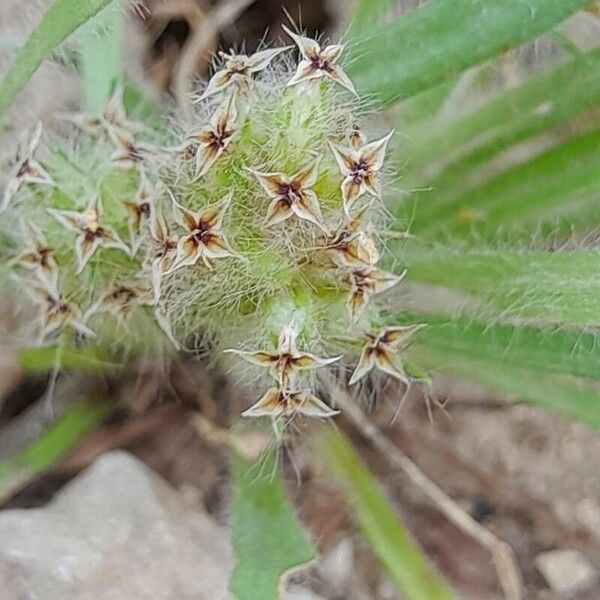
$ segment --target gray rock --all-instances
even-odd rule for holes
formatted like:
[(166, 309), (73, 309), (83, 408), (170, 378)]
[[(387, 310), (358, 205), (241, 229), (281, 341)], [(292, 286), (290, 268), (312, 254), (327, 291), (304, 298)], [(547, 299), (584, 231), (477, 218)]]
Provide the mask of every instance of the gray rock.
[(589, 587), (597, 578), (597, 574), (595, 568), (585, 556), (575, 549), (558, 549), (539, 554), (535, 559), (535, 565), (553, 591), (561, 594), (565, 594), (583, 590)]
[(60, 491), (49, 504), (41, 509), (0, 511), (0, 600), (221, 600), (227, 598), (227, 583), (232, 561), (228, 533), (206, 515), (190, 509), (177, 492), (130, 454), (115, 451), (105, 454)]

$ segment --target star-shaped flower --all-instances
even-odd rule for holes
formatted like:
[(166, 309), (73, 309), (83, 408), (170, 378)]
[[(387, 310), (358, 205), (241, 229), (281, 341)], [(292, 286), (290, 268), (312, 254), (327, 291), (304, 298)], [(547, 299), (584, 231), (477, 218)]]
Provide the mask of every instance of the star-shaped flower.
[(21, 186), (25, 183), (50, 186), (54, 186), (54, 182), (49, 174), (35, 158), (35, 154), (39, 146), (43, 132), (42, 127), (42, 123), (38, 122), (32, 132), (29, 140), (24, 149), (20, 147), (16, 157), (16, 164), (11, 175), (9, 177), (6, 184), (0, 208), (0, 214), (6, 209)]
[(237, 92), (247, 95), (252, 87), (252, 75), (266, 68), (274, 57), (285, 51), (288, 47), (282, 47), (260, 51), (250, 56), (245, 55), (227, 54), (223, 52), (218, 53), (225, 62), (223, 68), (216, 72), (211, 78), (204, 92), (197, 100), (200, 101), (208, 97), (223, 91), (230, 86), (234, 86)]
[(83, 212), (48, 209), (49, 213), (66, 228), (78, 234), (75, 243), (75, 249), (78, 265), (77, 273), (81, 273), (95, 252), (99, 247), (119, 249), (130, 255), (130, 249), (121, 239), (115, 230), (101, 222), (103, 212), (100, 197), (93, 197)]
[(365, 333), (366, 343), (361, 352), (359, 362), (348, 384), (353, 385), (365, 376), (375, 367), (409, 385), (409, 378), (404, 370), (399, 352), (407, 348), (416, 333), (425, 326), (421, 324), (417, 325), (391, 327), (383, 329), (377, 333)]
[(281, 417), (293, 417), (298, 414), (311, 417), (324, 418), (329, 418), (339, 413), (339, 411), (334, 410), (308, 390), (302, 391), (287, 391), (273, 386), (255, 404), (242, 413), (242, 416), (251, 417), (255, 417), (268, 416), (274, 419)]
[(206, 173), (224, 151), (231, 142), (233, 136), (237, 130), (236, 124), (237, 114), (237, 110), (235, 104), (235, 96), (231, 93), (229, 98), (216, 110), (209, 125), (205, 127), (198, 132), (189, 135), (186, 142), (197, 142), (198, 146), (195, 157), (196, 166), (195, 177), (201, 177)]
[(24, 227), (24, 237), (27, 243), (26, 248), (17, 255), (15, 262), (25, 269), (33, 270), (38, 277), (40, 281), (51, 289), (55, 289), (58, 283), (58, 267), (53, 256), (53, 248), (51, 248), (41, 230), (33, 223), (28, 223)]
[(366, 192), (376, 197), (381, 197), (381, 184), (379, 173), (383, 166), (387, 145), (394, 132), (393, 130), (385, 136), (373, 142), (357, 147), (346, 148), (334, 144), (330, 145), (344, 179), (341, 187), (345, 213), (350, 215), (352, 204)]
[(111, 163), (120, 168), (127, 170), (142, 167), (147, 156), (151, 151), (150, 147), (144, 146), (137, 143), (131, 133), (125, 130), (115, 128), (108, 131), (110, 139), (116, 148), (110, 158)]
[(359, 318), (369, 301), (371, 296), (384, 292), (397, 284), (402, 280), (406, 273), (406, 270), (398, 276), (376, 268), (366, 267), (352, 270), (349, 275), (352, 287), (348, 301), (348, 307), (351, 318), (354, 322)]
[(208, 268), (213, 268), (209, 260), (227, 257), (235, 256), (222, 231), (223, 218), (232, 200), (232, 193), (229, 193), (216, 204), (203, 208), (199, 212), (194, 213), (178, 205), (174, 205), (180, 223), (190, 234), (180, 239), (178, 243), (176, 259), (168, 272), (172, 272), (180, 267), (195, 264), (200, 258)]
[(297, 34), (293, 32), (284, 25), (283, 28), (292, 38), (299, 48), (302, 58), (294, 75), (287, 85), (289, 86), (322, 77), (328, 77), (352, 93), (356, 95), (356, 91), (351, 80), (337, 63), (344, 48), (344, 45), (330, 45), (322, 49), (318, 43), (311, 39)]
[(177, 236), (171, 235), (169, 225), (161, 211), (156, 209), (152, 211), (150, 219), (150, 237), (152, 245), (151, 254), (151, 278), (155, 301), (158, 302), (161, 292), (161, 285), (163, 276), (171, 265), (177, 253)]
[(309, 353), (299, 351), (296, 344), (297, 332), (293, 326), (287, 326), (279, 335), (277, 352), (261, 351), (245, 351), (234, 349), (230, 349), (225, 352), (239, 355), (250, 363), (269, 368), (270, 375), (276, 379), (283, 390), (289, 390), (294, 384), (297, 371), (308, 369), (315, 369), (333, 363), (342, 357), (321, 358)]
[(156, 195), (156, 191), (143, 176), (140, 185), (133, 200), (129, 201), (125, 201), (125, 206), (129, 215), (128, 224), (132, 255), (136, 254), (143, 240), (142, 231), (142, 226), (150, 220), (153, 209), (153, 205)]
[(123, 95), (124, 91), (123, 86), (117, 86), (113, 94), (100, 113), (95, 115), (78, 113), (62, 115), (63, 119), (72, 123), (79, 128), (89, 133), (96, 134), (103, 132), (109, 134), (116, 131), (127, 132), (137, 131), (143, 129), (140, 124), (128, 120), (123, 100)]
[(96, 335), (85, 323), (80, 310), (73, 304), (64, 299), (57, 289), (44, 285), (40, 285), (28, 290), (37, 304), (41, 306), (42, 312), (40, 316), (41, 332), (41, 338), (45, 339), (50, 336), (57, 333), (69, 324), (76, 331), (81, 334), (90, 337), (95, 337)]
[(256, 176), (267, 194), (272, 200), (267, 210), (266, 221), (268, 227), (282, 222), (294, 215), (301, 219), (306, 220), (316, 225), (327, 234), (327, 229), (322, 215), (318, 199), (314, 191), (310, 188), (316, 183), (319, 174), (318, 170), (320, 159), (315, 159), (306, 167), (290, 177), (280, 173), (263, 173), (250, 170)]
[(354, 217), (346, 218), (340, 225), (337, 230), (331, 237), (327, 246), (334, 254), (337, 262), (342, 266), (354, 268), (359, 268), (370, 267), (376, 264), (381, 256), (374, 242), (361, 227), (360, 217), (361, 217), (365, 209), (360, 214)]
[(124, 284), (117, 282), (95, 303), (86, 311), (85, 320), (87, 320), (91, 315), (107, 313), (117, 318), (120, 322), (124, 322), (129, 316), (133, 308), (137, 306), (148, 306), (154, 304), (149, 290), (137, 285)]

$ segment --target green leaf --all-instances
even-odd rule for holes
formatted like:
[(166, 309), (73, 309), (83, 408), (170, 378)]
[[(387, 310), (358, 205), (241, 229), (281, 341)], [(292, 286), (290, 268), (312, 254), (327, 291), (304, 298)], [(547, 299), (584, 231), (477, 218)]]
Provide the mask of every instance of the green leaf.
[(19, 454), (4, 461), (0, 462), (0, 500), (11, 495), (35, 477), (51, 468), (56, 463), (81, 439), (89, 432), (96, 428), (107, 417), (111, 410), (108, 405), (89, 401), (83, 401), (72, 408), (37, 440), (30, 446)]
[(49, 57), (53, 50), (63, 42), (67, 37), (92, 18), (101, 10), (110, 4), (114, 0), (55, 0), (43, 17), (41, 21), (20, 50), (16, 54), (15, 59), (6, 76), (0, 85), (0, 117), (2, 117), (13, 101), (45, 59)]
[(116, 84), (122, 81), (123, 77), (122, 63), (120, 52), (121, 13), (117, 4), (108, 6), (82, 27), (80, 36), (81, 44), (81, 67), (82, 83), (85, 95), (87, 112), (91, 114), (99, 113), (109, 98)]
[(419, 334), (415, 341), (416, 346), (423, 345), (434, 347), (440, 351), (450, 353), (443, 363), (451, 362), (454, 358), (450, 354), (458, 353), (464, 356), (473, 356), (492, 361), (496, 360), (505, 365), (517, 366), (555, 374), (560, 373), (592, 380), (600, 380), (600, 336), (590, 333), (543, 328), (533, 326), (498, 323), (491, 324), (472, 319), (463, 318), (451, 318), (441, 315), (425, 315), (411, 314), (402, 316), (402, 322), (411, 323), (423, 323), (427, 325)]
[(457, 2), (449, 0), (430, 0), (421, 7), (378, 29), (376, 34), (363, 38), (356, 44), (354, 58), (348, 70), (356, 86), (362, 93), (373, 94), (379, 102), (386, 103), (412, 96), (428, 88), (442, 83), (470, 67), (526, 42), (550, 30), (577, 11), (585, 7), (589, 0), (485, 0)]
[(466, 191), (462, 190), (458, 195), (430, 205), (425, 198), (420, 200), (428, 207), (415, 216), (412, 229), (415, 233), (422, 234), (440, 229), (462, 235), (485, 229), (495, 232), (500, 226), (519, 228), (528, 222), (537, 224), (562, 204), (568, 205), (579, 196), (585, 196), (588, 202), (600, 196), (600, 129), (571, 139), (525, 162), (498, 174), (482, 184)]
[(305, 565), (314, 559), (315, 552), (298, 522), (286, 497), (274, 454), (270, 453), (260, 463), (249, 461), (237, 455), (233, 455), (233, 506), (232, 529), (235, 565), (230, 584), (231, 591), (238, 600), (278, 600), (280, 583), (287, 572)]
[(442, 317), (415, 315), (404, 315), (393, 322), (417, 322), (429, 324), (419, 334), (409, 352), (411, 359), (430, 369), (456, 375), (479, 382), (489, 388), (556, 412), (570, 419), (579, 421), (591, 427), (600, 428), (600, 396), (596, 390), (600, 374), (600, 348), (598, 336), (579, 332), (552, 331), (532, 327), (484, 323), (462, 319), (452, 320)]
[(26, 348), (19, 351), (18, 358), (21, 368), (28, 373), (45, 372), (60, 368), (95, 373), (120, 371), (123, 365), (112, 362), (100, 348), (92, 347), (71, 348), (60, 346), (48, 346), (46, 347)]
[(435, 571), (422, 551), (399, 519), (352, 447), (340, 433), (332, 431), (322, 437), (319, 451), (325, 458), (332, 472), (347, 485), (352, 508), (362, 532), (378, 558), (386, 568), (404, 598), (408, 600), (450, 600), (456, 598), (451, 590)]
[(474, 313), (488, 313), (497, 318), (499, 309), (504, 317), (525, 317), (531, 322), (588, 327), (600, 325), (600, 251), (590, 250), (550, 252), (489, 250), (475, 251), (456, 250), (451, 248), (427, 249), (412, 244), (405, 247), (403, 259), (408, 269), (408, 276), (410, 280), (462, 291), (483, 302), (466, 309)]
[[(440, 177), (444, 180), (436, 188), (445, 189), (450, 181), (464, 180), (464, 174), (489, 160), (508, 147), (549, 130), (555, 126), (598, 106), (600, 102), (600, 49), (587, 54), (574, 56), (562, 62), (545, 72), (529, 78), (526, 82), (495, 97), (477, 109), (449, 120), (433, 119), (426, 123), (420, 123), (412, 129), (402, 130), (406, 137), (401, 141), (402, 151), (412, 170), (431, 165), (441, 160), (446, 164)], [(403, 106), (401, 117), (406, 113)]]
[(394, 0), (358, 0), (355, 4), (350, 25), (348, 29), (348, 37), (353, 38), (371, 32), (378, 27), (382, 18), (390, 7), (394, 5)]

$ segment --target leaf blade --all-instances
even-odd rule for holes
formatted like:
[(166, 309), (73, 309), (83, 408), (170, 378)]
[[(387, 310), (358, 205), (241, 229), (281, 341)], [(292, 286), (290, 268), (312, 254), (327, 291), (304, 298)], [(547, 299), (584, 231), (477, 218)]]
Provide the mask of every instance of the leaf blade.
[(339, 433), (333, 431), (324, 435), (321, 441), (321, 453), (325, 457), (331, 471), (348, 486), (351, 503), (359, 525), (362, 531), (378, 558), (386, 568), (406, 600), (451, 600), (456, 597), (447, 585), (430, 565), (428, 560), (394, 512), (373, 478), (347, 440)]
[(48, 470), (56, 463), (83, 437), (102, 423), (112, 409), (109, 405), (90, 401), (82, 401), (74, 406), (68, 411), (33, 443), (17, 455), (0, 462), (0, 501), (10, 496), (34, 478)]
[(84, 2), (77, 0), (55, 0), (43, 17), (41, 21), (18, 52), (6, 76), (0, 84), (0, 118), (4, 117), (7, 110), (20, 92), (45, 59), (71, 34), (110, 4), (114, 0), (88, 0)]
[(519, 0), (480, 0), (476, 2), (449, 2), (445, 0), (431, 0), (423, 6), (380, 28), (376, 34), (361, 39), (356, 45), (353, 62), (348, 69), (357, 88), (364, 93), (374, 95), (379, 102), (386, 104), (399, 99), (410, 97), (434, 85), (438, 85), (468, 68), (547, 32), (575, 12), (585, 7), (587, 0), (531, 0), (526, 3)]
[(232, 457), (234, 488), (232, 531), (234, 552), (236, 562), (230, 582), (230, 590), (238, 600), (279, 600), (278, 590), (282, 577), (291, 570), (304, 566), (314, 559), (315, 553), (304, 532), (298, 523), (286, 498), (282, 480), (278, 473), (274, 454), (270, 453), (264, 460), (263, 469), (259, 469), (258, 465), (236, 454)]

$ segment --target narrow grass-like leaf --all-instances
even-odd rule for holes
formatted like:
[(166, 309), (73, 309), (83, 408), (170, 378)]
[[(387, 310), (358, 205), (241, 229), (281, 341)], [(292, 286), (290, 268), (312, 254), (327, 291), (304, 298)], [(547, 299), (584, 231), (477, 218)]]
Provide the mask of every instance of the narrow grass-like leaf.
[(33, 444), (17, 455), (0, 463), (0, 501), (14, 493), (38, 475), (48, 470), (55, 464), (85, 435), (100, 425), (110, 412), (111, 408), (107, 405), (96, 402), (83, 401), (72, 408), (37, 440)]
[(354, 513), (362, 532), (376, 555), (386, 568), (404, 598), (408, 600), (450, 600), (456, 598), (449, 587), (435, 571), (424, 554), (400, 520), (379, 488), (377, 484), (347, 440), (338, 432), (332, 431), (323, 436), (319, 449), (334, 474), (346, 484)]
[(294, 515), (285, 493), (274, 455), (270, 454), (259, 462), (249, 461), (237, 455), (233, 455), (233, 503), (232, 530), (235, 565), (230, 584), (231, 591), (237, 600), (278, 600), (281, 582), (287, 572), (305, 565), (314, 559), (315, 553), (307, 537)]
[(115, 372), (122, 369), (122, 365), (112, 362), (100, 348), (90, 347), (85, 347), (73, 349), (59, 346), (49, 346), (45, 347), (26, 348), (19, 351), (18, 356), (19, 364), (24, 371), (31, 373), (46, 372), (56, 369), (70, 369), (79, 371), (95, 373), (107, 372)]
[[(426, 315), (408, 314), (402, 316), (402, 322), (411, 323), (422, 323), (428, 325), (417, 336), (415, 344), (434, 347), (441, 352), (447, 351), (449, 359), (443, 362), (453, 361), (455, 355), (472, 356), (491, 361), (496, 360), (506, 366), (514, 366), (555, 374), (559, 373), (589, 380), (600, 380), (600, 339), (597, 334), (583, 332), (499, 323), (492, 324), (462, 317), (454, 318), (442, 315)], [(395, 318), (394, 323), (400, 322)]]
[(454, 77), (462, 71), (547, 32), (575, 12), (585, 7), (589, 0), (480, 0), (476, 2), (454, 2), (446, 0), (430, 0), (421, 7), (382, 27), (376, 32), (360, 40), (355, 47), (355, 57), (349, 71), (358, 89), (374, 95), (381, 102), (386, 103), (403, 98), (407, 98)]
[(67, 37), (92, 18), (101, 10), (110, 4), (114, 0), (55, 0), (43, 17), (40, 23), (17, 53), (8, 73), (0, 85), (0, 119), (13, 101), (45, 59), (49, 57), (53, 50), (63, 42)]
[[(398, 142), (403, 157), (409, 162), (411, 170), (432, 164), (439, 160), (449, 163), (445, 172), (456, 180), (457, 172), (463, 173), (489, 160), (508, 147), (523, 140), (547, 131), (566, 121), (600, 105), (600, 49), (588, 54), (573, 56), (539, 75), (530, 77), (522, 84), (490, 100), (477, 109), (453, 119), (448, 120), (432, 119), (426, 123), (421, 123), (413, 130), (402, 130), (407, 137)], [(404, 120), (404, 109), (400, 116)]]
[[(584, 348), (578, 348), (574, 339), (561, 338), (561, 334), (529, 331), (519, 334), (517, 327), (509, 345), (502, 347), (508, 331), (500, 326), (491, 326), (486, 330), (479, 325), (467, 327), (460, 323), (449, 322), (445, 324), (432, 325), (421, 332), (418, 340), (410, 350), (410, 357), (422, 366), (478, 382), (493, 390), (556, 412), (569, 419), (576, 420), (594, 428), (600, 428), (600, 395), (597, 390), (597, 382), (600, 376), (592, 363), (598, 364), (599, 349), (587, 345), (598, 343), (596, 338), (583, 340)], [(593, 376), (595, 386), (591, 380), (573, 377), (569, 373)], [(545, 348), (536, 344), (536, 337), (541, 343), (550, 345)], [(569, 355), (570, 348), (576, 353), (575, 357)]]
[(394, 4), (394, 0), (358, 0), (355, 5), (352, 14), (351, 22), (347, 34), (350, 39), (371, 32), (379, 26), (386, 11)]
[[(526, 318), (530, 322), (587, 327), (598, 326), (600, 322), (600, 252), (593, 250), (551, 252), (513, 252), (500, 250), (476, 251), (454, 251), (448, 247), (435, 250), (417, 249), (413, 246), (405, 248), (404, 259), (411, 280), (462, 291), (484, 302), (498, 316)], [(483, 307), (472, 309), (476, 312), (487, 310)]]
[(443, 229), (463, 236), (473, 230), (488, 229), (494, 230), (501, 226), (523, 226), (527, 221), (537, 223), (563, 203), (568, 205), (577, 195), (585, 194), (590, 202), (600, 194), (600, 130), (595, 130), (567, 141), (525, 162), (498, 174), (491, 179), (478, 186), (441, 201), (433, 201), (429, 206), (427, 196), (420, 199), (421, 206), (412, 224), (413, 231), (418, 234)]
[(123, 76), (122, 62), (120, 53), (121, 13), (118, 4), (111, 4), (101, 11), (97, 16), (82, 27), (80, 36), (81, 44), (81, 68), (82, 82), (85, 98), (86, 110), (91, 114), (99, 113), (110, 96), (115, 85), (122, 80)]

